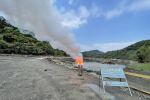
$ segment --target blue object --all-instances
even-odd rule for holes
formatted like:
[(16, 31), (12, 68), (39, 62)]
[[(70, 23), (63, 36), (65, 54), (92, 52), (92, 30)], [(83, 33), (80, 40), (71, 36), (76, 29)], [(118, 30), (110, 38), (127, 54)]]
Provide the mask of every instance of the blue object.
[(113, 81), (103, 81), (103, 85), (106, 86), (115, 86), (128, 87), (128, 83), (127, 82), (123, 82)]
[[(124, 87), (128, 87), (131, 97), (132, 95), (132, 94), (130, 90), (129, 85), (128, 86), (127, 80), (124, 73), (123, 68), (109, 68), (111, 67), (108, 68), (104, 67), (106, 68), (102, 67), (101, 66), (101, 71), (102, 79), (104, 94), (105, 92), (105, 86), (117, 86)], [(105, 81), (104, 82), (103, 77), (116, 78), (124, 78), (126, 81), (127, 82), (113, 81)]]
[(122, 68), (101, 68), (101, 73), (102, 77), (106, 77), (115, 78), (126, 78), (124, 72)]

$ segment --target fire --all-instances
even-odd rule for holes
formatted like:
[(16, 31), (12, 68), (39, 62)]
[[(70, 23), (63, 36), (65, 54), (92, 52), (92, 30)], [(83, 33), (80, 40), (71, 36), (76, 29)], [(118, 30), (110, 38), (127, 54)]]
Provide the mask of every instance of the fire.
[(83, 65), (83, 60), (81, 58), (77, 58), (76, 61), (79, 66), (79, 64)]

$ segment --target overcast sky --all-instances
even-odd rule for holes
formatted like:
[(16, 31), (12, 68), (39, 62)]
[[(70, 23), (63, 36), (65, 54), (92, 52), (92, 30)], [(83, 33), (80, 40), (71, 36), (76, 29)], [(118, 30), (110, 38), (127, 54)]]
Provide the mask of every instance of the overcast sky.
[[(73, 33), (77, 41), (81, 48), (81, 51), (86, 51), (90, 50), (97, 49), (104, 52), (121, 49), (138, 41), (149, 39), (150, 39), (150, 0), (52, 0), (52, 4), (53, 6), (59, 13), (64, 18), (62, 24), (68, 27), (71, 33)], [(2, 15), (1, 12), (0, 15)]]

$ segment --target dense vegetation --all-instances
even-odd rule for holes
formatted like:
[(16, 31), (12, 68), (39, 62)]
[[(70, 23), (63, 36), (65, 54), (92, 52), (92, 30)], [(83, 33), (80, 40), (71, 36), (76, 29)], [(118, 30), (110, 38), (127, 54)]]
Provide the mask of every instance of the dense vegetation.
[(112, 51), (107, 52), (103, 54), (94, 55), (91, 57), (105, 58), (109, 58), (120, 59), (135, 60), (141, 62), (150, 62), (150, 40), (145, 40), (138, 42), (127, 47), (120, 50)]
[(150, 40), (145, 41), (145, 44), (132, 55), (131, 56), (132, 60), (138, 60), (140, 62), (150, 62)]
[(82, 52), (83, 55), (88, 56), (99, 54), (103, 54), (104, 52), (97, 50), (90, 50), (92, 51), (88, 51)]
[(5, 53), (12, 54), (10, 53), (22, 54), (26, 54), (43, 55), (52, 55), (67, 56), (67, 54), (63, 51), (57, 49), (53, 49), (49, 43), (50, 42), (45, 41), (41, 41), (37, 40), (34, 36), (34, 33), (30, 32), (32, 33), (27, 34), (23, 34), (19, 32), (18, 28), (17, 28), (13, 26), (8, 23), (6, 23), (6, 20), (1, 17), (0, 20), (0, 53)]

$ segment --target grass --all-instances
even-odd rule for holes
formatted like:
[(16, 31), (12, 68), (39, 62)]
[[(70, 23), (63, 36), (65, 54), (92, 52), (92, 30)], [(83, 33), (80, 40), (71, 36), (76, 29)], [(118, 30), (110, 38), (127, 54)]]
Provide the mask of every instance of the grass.
[(136, 63), (138, 64), (133, 64), (127, 67), (137, 69), (142, 71), (145, 70), (150, 71), (150, 63)]

